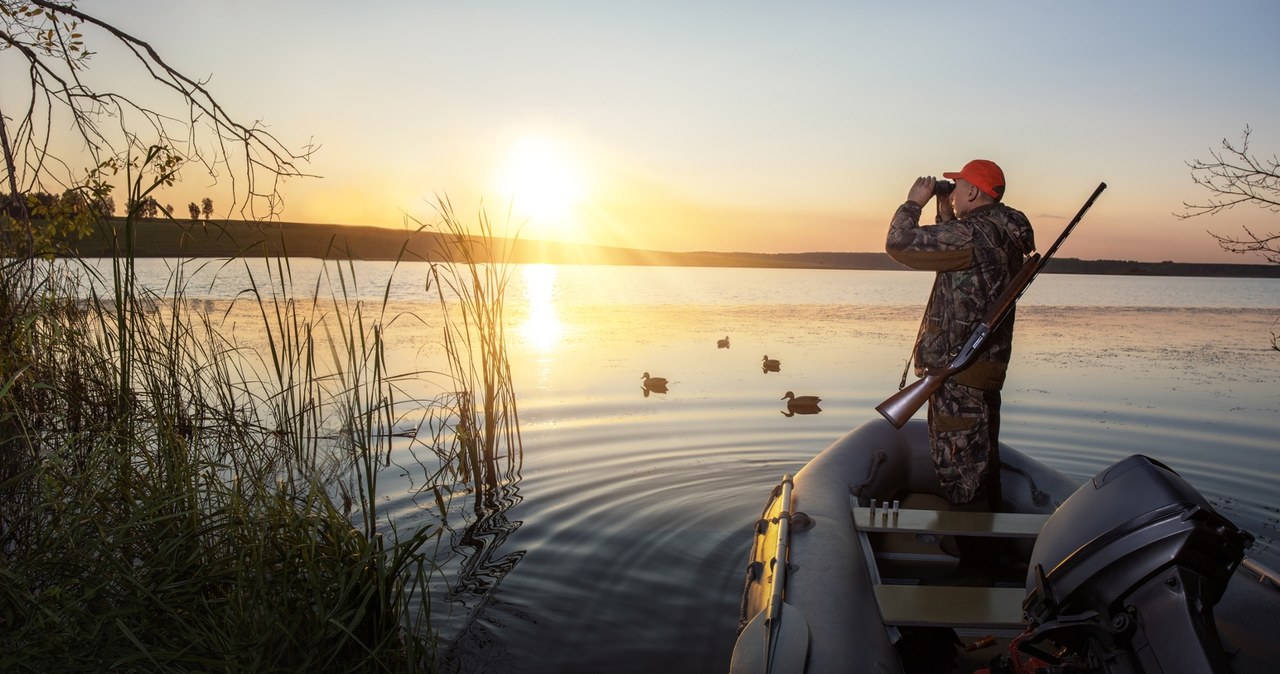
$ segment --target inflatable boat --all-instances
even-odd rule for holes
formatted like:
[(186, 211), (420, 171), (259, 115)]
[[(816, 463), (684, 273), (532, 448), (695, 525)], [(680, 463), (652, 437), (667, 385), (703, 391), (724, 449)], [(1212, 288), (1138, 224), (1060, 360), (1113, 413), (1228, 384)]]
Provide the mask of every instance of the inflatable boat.
[(846, 434), (774, 488), (757, 523), (742, 596), (738, 638), (730, 662), (730, 674), (775, 673), (1067, 672), (1276, 672), (1280, 664), (1280, 577), (1244, 555), (1254, 538), (1223, 517), (1177, 473), (1150, 457), (1134, 455), (1116, 463), (1082, 485), (1006, 445), (1001, 445), (1003, 505), (998, 513), (951, 509), (943, 498), (931, 462), (926, 424), (912, 420), (900, 430), (877, 418)]

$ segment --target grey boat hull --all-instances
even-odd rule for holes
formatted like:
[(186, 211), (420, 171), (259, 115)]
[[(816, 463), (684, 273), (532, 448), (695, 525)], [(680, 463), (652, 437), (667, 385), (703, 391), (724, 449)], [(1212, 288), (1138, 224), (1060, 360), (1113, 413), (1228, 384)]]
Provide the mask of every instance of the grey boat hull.
[[(773, 663), (773, 671), (810, 673), (893, 673), (906, 671), (893, 640), (899, 633), (883, 624), (874, 586), (878, 572), (856, 527), (851, 505), (866, 507), (873, 498), (880, 503), (931, 496), (941, 503), (941, 490), (931, 461), (926, 424), (914, 420), (899, 430), (878, 418), (860, 426), (835, 441), (795, 475), (791, 506), (792, 519), (784, 597), (785, 604), (805, 621), (808, 635), (805, 656)], [(1229, 652), (1234, 650), (1233, 667), (1240, 672), (1272, 672), (1280, 661), (1280, 591), (1242, 565), (1215, 610), (1218, 629)], [(1006, 445), (1001, 444), (1003, 512), (1051, 514), (1079, 488), (1081, 484)], [(769, 553), (779, 507), (776, 489), (758, 525), (742, 605), (740, 628), (767, 608), (771, 577)], [(735, 648), (734, 663), (759, 660), (741, 657), (745, 649), (757, 650), (753, 635), (744, 631)], [(1027, 540), (1021, 552), (1029, 559), (1033, 541)]]

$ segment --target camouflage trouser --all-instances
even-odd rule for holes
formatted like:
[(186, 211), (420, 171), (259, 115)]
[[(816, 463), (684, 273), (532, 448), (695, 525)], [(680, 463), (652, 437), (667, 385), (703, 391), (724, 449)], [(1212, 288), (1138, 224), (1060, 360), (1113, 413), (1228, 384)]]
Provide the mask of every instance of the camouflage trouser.
[(954, 505), (970, 504), (980, 500), (989, 503), (993, 510), (999, 507), (1000, 500), (998, 435), (1000, 394), (958, 384), (949, 379), (929, 401), (928, 418), (932, 456), (945, 496)]

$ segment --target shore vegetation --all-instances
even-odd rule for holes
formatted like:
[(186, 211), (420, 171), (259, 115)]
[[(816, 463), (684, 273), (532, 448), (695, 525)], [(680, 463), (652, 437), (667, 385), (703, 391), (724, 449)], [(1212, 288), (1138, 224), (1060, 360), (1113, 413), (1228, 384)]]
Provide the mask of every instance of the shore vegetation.
[[(214, 96), (206, 82), (182, 74), (144, 40), (79, 9), (74, 2), (0, 0), (0, 57), (24, 82), (7, 80), (0, 118), (0, 671), (435, 671), (441, 650), (432, 607), (455, 583), (453, 557), (468, 534), (455, 513), (481, 511), (487, 501), (455, 498), (476, 493), (492, 501), (520, 464), (519, 438), (501, 331), (502, 267), (492, 262), (493, 237), (473, 237), (448, 208), (439, 210), (439, 240), (475, 251), (483, 266), (437, 264), (423, 293), (441, 304), (431, 316), (407, 315), (368, 298), (338, 241), (310, 255), (335, 259), (313, 286), (294, 282), (289, 249), (261, 246), (261, 237), (234, 237), (218, 262), (254, 270), (234, 301), (213, 311), (188, 295), (188, 265), (212, 264), (194, 251), (179, 255), (165, 289), (140, 285), (134, 263), (145, 252), (148, 225), (203, 233), (234, 216), (269, 232), (282, 209), (281, 181), (308, 177), (301, 167), (315, 148), (293, 149), (258, 123), (241, 123)], [(395, 329), (414, 321), (433, 327), (447, 356), (440, 367), (401, 369), (386, 356)], [(188, 206), (190, 221), (179, 222), (161, 196), (190, 171), (220, 186), (218, 219), (211, 198)], [(388, 486), (387, 474), (409, 470), (418, 516), (392, 519), (385, 505), (404, 484)], [(97, 74), (119, 75), (104, 55), (124, 53), (137, 90), (119, 92)], [(87, 263), (76, 247), (95, 241), (106, 266)], [(418, 259), (403, 245), (399, 256)]]
[[(450, 549), (448, 517), (456, 493), (477, 494), (477, 505), (506, 481), (519, 461), (518, 429), (502, 330), (503, 265), (436, 265), (424, 291), (436, 295), (444, 320), (438, 327), (448, 366), (438, 371), (393, 372), (386, 358), (387, 335), (400, 322), (428, 320), (359, 300), (358, 277), (343, 261), (315, 288), (294, 288), (288, 257), (266, 257), (267, 276), (255, 276), (236, 302), (251, 308), (256, 324), (231, 328), (224, 313), (197, 311), (185, 294), (184, 263), (178, 265), (164, 294), (137, 285), (127, 223), (108, 273), (100, 277), (72, 256), (48, 260), (7, 250), (0, 282), (0, 449), (0, 669), (11, 671), (116, 669), (158, 671), (433, 671), (438, 658), (428, 585), (442, 579), (440, 548)], [(423, 516), (405, 525), (378, 511), (388, 495), (380, 480), (398, 447), (419, 458), (419, 492), (433, 495)], [(158, 150), (137, 163), (131, 198), (140, 200), (173, 169)], [(445, 231), (460, 251), (489, 250), (491, 238), (470, 236), (449, 209), (441, 211)]]

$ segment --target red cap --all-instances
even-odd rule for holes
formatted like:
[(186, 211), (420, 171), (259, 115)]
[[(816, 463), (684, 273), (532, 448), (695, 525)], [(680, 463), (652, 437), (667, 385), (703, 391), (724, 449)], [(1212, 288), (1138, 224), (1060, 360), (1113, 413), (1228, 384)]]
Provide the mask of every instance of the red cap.
[(1003, 196), (1005, 189), (1005, 179), (1002, 171), (999, 166), (988, 160), (976, 159), (967, 163), (960, 172), (947, 172), (942, 175), (950, 180), (963, 179), (997, 200)]

